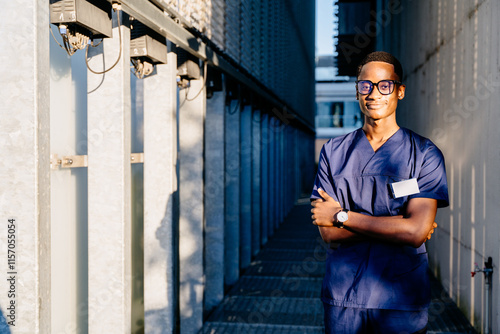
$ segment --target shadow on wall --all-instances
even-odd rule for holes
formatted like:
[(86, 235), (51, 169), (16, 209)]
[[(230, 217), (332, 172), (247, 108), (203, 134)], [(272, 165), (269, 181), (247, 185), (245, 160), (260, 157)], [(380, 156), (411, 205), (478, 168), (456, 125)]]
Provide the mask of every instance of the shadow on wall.
[[(138, 288), (140, 289), (140, 294), (135, 293), (134, 297), (135, 303), (142, 306), (136, 306), (136, 314), (134, 315), (133, 330), (134, 333), (143, 333), (145, 322), (152, 328), (165, 329), (172, 330), (175, 325), (175, 320), (178, 316), (177, 306), (178, 302), (175, 296), (178, 286), (178, 282), (175, 271), (177, 254), (176, 250), (178, 246), (177, 244), (178, 214), (176, 207), (178, 193), (176, 190), (169, 198), (166, 206), (164, 219), (162, 219), (161, 226), (156, 230), (155, 234), (165, 254), (164, 256), (171, 259), (173, 263), (167, 263), (166, 269), (167, 271), (166, 276), (173, 279), (175, 283), (168, 282), (172, 286), (168, 290), (168, 295), (164, 296), (168, 301), (173, 301), (174, 305), (159, 309), (144, 310), (144, 296), (143, 292), (144, 278), (142, 268), (135, 268), (133, 280), (135, 285), (136, 293)], [(171, 317), (165, 317), (165, 314), (171, 314)], [(172, 224), (171, 218), (175, 222)], [(163, 265), (158, 262), (158, 265)]]

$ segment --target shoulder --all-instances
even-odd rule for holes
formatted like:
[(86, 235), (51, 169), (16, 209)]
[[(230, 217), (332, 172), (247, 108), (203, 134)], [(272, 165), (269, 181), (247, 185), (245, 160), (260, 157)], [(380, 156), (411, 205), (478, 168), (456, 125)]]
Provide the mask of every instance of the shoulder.
[(436, 155), (440, 157), (443, 157), (441, 150), (429, 139), (421, 135), (420, 135), (413, 131), (406, 128), (401, 128), (405, 136), (405, 139), (410, 141), (411, 145), (414, 146), (415, 150), (425, 155)]
[(444, 156), (440, 149), (428, 138), (422, 136), (417, 133), (405, 128), (400, 128), (404, 131), (405, 139), (409, 141), (411, 146), (413, 147), (413, 151), (417, 156), (418, 161), (421, 161), (422, 164), (433, 161), (435, 163), (444, 163)]

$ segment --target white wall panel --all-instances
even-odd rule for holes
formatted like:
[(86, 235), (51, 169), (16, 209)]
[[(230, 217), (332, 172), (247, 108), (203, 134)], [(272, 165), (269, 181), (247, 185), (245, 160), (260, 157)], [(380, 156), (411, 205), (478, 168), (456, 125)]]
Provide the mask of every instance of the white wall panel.
[(251, 195), (252, 211), (252, 256), (256, 255), (260, 249), (261, 241), (261, 224), (262, 220), (261, 215), (262, 209), (261, 197), (262, 191), (261, 181), (262, 177), (261, 164), (261, 153), (263, 148), (262, 143), (262, 135), (261, 126), (262, 118), (260, 110), (253, 110), (251, 123), (252, 139), (251, 153), (252, 173)]
[(204, 183), (203, 176), (204, 163), (203, 159), (204, 123), (206, 104), (206, 94), (203, 80), (192, 80), (189, 90), (185, 89), (179, 92), (179, 175), (180, 179), (179, 194), (179, 278), (180, 328), (181, 333), (195, 333), (202, 327), (203, 317), (204, 277), (203, 258), (204, 209), (203, 202)]
[[(10, 316), (6, 320), (14, 321), (15, 326), (10, 327), (11, 333), (31, 333), (50, 332), (51, 302), (50, 269), (50, 209), (49, 114), (50, 107), (49, 84), (49, 36), (47, 28), (49, 24), (49, 15), (46, 1), (26, 1), (4, 2), (0, 17), (0, 30), (2, 34), (0, 59), (2, 64), (0, 69), (1, 99), (0, 114), (2, 118), (0, 125), (0, 211), (1, 215), (0, 240), (0, 255), (4, 262), (1, 284), (0, 304), (3, 317)], [(7, 243), (8, 233), (15, 236), (15, 248), (9, 248), (15, 251), (16, 261), (13, 267), (7, 267)], [(15, 231), (9, 232), (8, 223), (9, 218), (15, 218)], [(15, 296), (8, 296), (8, 291), (15, 291)], [(9, 305), (14, 305), (15, 310), (6, 310)], [(7, 283), (7, 276), (13, 280)]]
[(212, 97), (207, 100), (207, 112), (205, 126), (205, 150), (204, 154), (205, 162), (205, 203), (205, 238), (204, 242), (205, 252), (205, 272), (206, 278), (205, 311), (209, 312), (215, 308), (222, 300), (224, 296), (224, 271), (220, 268), (224, 268), (225, 234), (225, 181), (224, 177), (225, 171), (225, 153), (224, 149), (225, 141), (224, 121), (225, 115), (225, 91), (214, 92)]
[(269, 119), (268, 114), (263, 112), (261, 116), (261, 165), (261, 245), (265, 244), (268, 240), (269, 232), (270, 218), (270, 173), (269, 162), (270, 140)]
[(225, 285), (232, 285), (236, 283), (239, 277), (240, 241), (240, 163), (240, 100), (232, 100), (226, 104), (225, 121), (225, 218), (225, 264), (224, 268), (225, 274)]
[(130, 156), (131, 152), (131, 127), (129, 42), (130, 34), (127, 14), (122, 14), (122, 27), (116, 27), (116, 15), (114, 14), (113, 38), (105, 39), (99, 47), (91, 50), (89, 64), (94, 71), (103, 71), (115, 63), (119, 53), (120, 41), (118, 29), (121, 29), (122, 39), (121, 43), (122, 51), (118, 64), (104, 75), (88, 72), (88, 170), (88, 178), (89, 210), (88, 214), (89, 280), (89, 333), (126, 333), (131, 331), (131, 176)]
[(251, 121), (252, 117), (252, 107), (246, 104), (242, 109), (240, 119), (240, 205), (240, 267), (245, 268), (249, 266), (251, 261), (252, 239), (252, 224), (251, 195), (252, 175), (251, 171), (252, 165), (251, 157), (252, 141)]
[(175, 268), (174, 231), (177, 224), (175, 210), (177, 191), (177, 176), (176, 172), (177, 158), (177, 108), (176, 57), (175, 53), (168, 53), (168, 63), (157, 65), (156, 74), (144, 79), (144, 256), (144, 299), (145, 333), (172, 333), (175, 323), (174, 315), (175, 311)]

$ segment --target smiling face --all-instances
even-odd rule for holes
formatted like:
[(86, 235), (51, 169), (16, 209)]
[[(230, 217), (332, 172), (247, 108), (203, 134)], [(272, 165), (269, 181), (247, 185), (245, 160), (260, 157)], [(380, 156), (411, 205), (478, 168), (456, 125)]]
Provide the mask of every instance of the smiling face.
[[(396, 86), (392, 94), (386, 95), (381, 94), (375, 85), (372, 91), (367, 95), (361, 95), (358, 91), (356, 94), (359, 101), (360, 108), (365, 117), (365, 122), (372, 122), (382, 120), (390, 120), (395, 122), (395, 113), (397, 106), (398, 100), (404, 98), (405, 90), (405, 86), (401, 84)], [(368, 80), (374, 83), (377, 83), (382, 80), (391, 80), (400, 81), (400, 79), (394, 70), (394, 66), (391, 64), (383, 62), (374, 61), (368, 63), (363, 66), (357, 80)]]

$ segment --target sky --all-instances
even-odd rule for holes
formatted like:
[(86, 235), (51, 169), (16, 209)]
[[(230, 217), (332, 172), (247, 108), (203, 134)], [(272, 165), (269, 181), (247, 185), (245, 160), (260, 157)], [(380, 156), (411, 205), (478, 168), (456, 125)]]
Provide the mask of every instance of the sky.
[(334, 7), (333, 5), (334, 0), (316, 0), (316, 55), (334, 55), (333, 38), (334, 29), (333, 14)]

